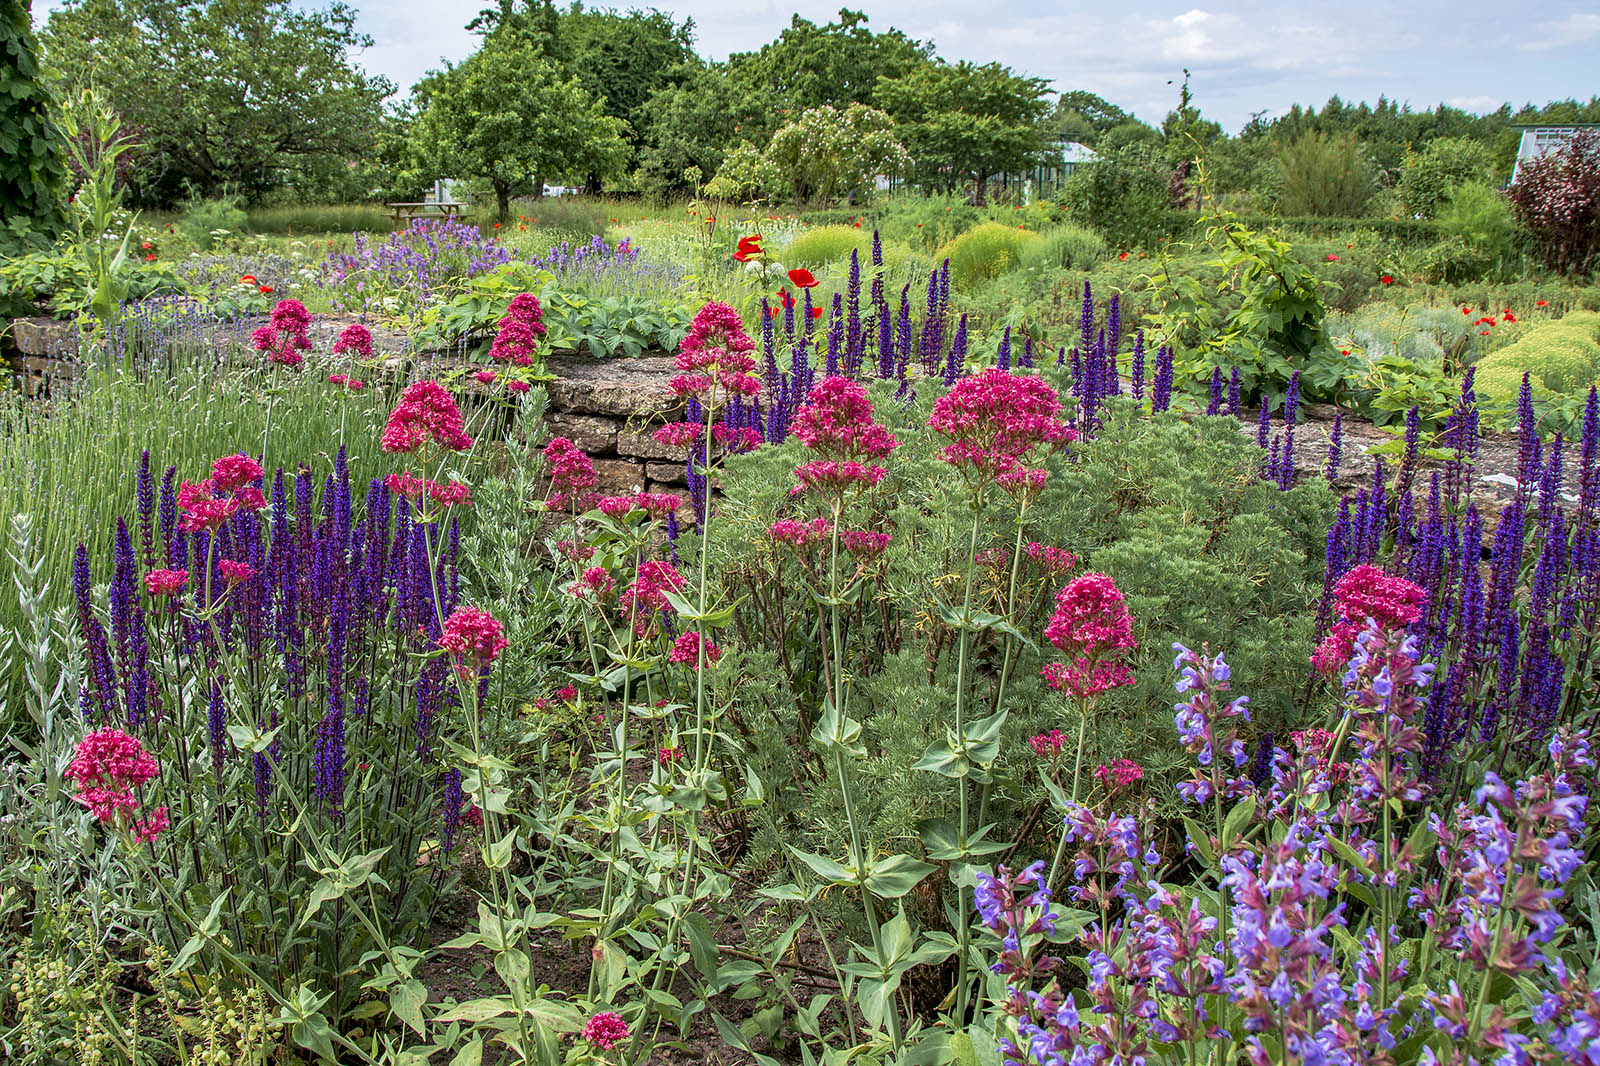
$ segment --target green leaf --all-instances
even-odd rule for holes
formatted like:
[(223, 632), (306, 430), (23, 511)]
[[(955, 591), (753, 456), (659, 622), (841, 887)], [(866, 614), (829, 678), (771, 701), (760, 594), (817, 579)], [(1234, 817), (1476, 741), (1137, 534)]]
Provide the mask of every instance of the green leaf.
[(1183, 819), (1190, 841), (1208, 864), (1214, 864), (1216, 859), (1215, 853), (1210, 841), (1210, 834), (1186, 815)]
[(457, 1053), (451, 1061), (450, 1066), (481, 1066), (483, 1055), (483, 1038), (475, 1037)]
[(865, 881), (865, 888), (881, 898), (894, 899), (903, 896), (937, 867), (903, 854), (894, 854), (882, 861), (874, 863)]
[(389, 990), (389, 1007), (394, 1015), (416, 1032), (419, 1037), (426, 1037), (422, 1008), (427, 998), (428, 990), (420, 980), (412, 979), (395, 986)]
[(861, 883), (859, 875), (847, 867), (823, 856), (803, 851), (790, 845), (789, 850), (818, 875), (832, 884), (845, 885), (852, 885)]

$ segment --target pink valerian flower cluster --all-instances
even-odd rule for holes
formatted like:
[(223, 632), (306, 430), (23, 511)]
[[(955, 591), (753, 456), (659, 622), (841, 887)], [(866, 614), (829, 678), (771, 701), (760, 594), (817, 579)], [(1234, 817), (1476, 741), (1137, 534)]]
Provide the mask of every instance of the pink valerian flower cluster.
[(578, 692), (575, 686), (567, 685), (557, 691), (556, 696), (564, 702), (572, 703), (577, 701), (578, 696)]
[(551, 493), (545, 502), (548, 509), (563, 510), (569, 507), (580, 509), (586, 506), (597, 480), (592, 460), (567, 437), (555, 437), (546, 446), (543, 455), (551, 484)]
[(879, 484), (888, 471), (872, 461), (887, 457), (898, 445), (893, 435), (873, 421), (873, 407), (863, 386), (844, 377), (828, 377), (811, 389), (806, 402), (795, 415), (793, 432), (803, 445), (820, 457), (798, 466), (795, 471), (801, 491), (811, 491), (834, 497)]
[(1063, 577), (1077, 567), (1080, 561), (1076, 554), (1066, 549), (1048, 546), (1035, 542), (1027, 542), (1026, 549), (1027, 557), (1047, 575), (1053, 577)]
[(1127, 759), (1115, 759), (1108, 765), (1098, 765), (1093, 774), (1108, 791), (1116, 791), (1143, 780), (1143, 771), (1140, 765)]
[(558, 554), (569, 561), (580, 564), (586, 562), (596, 554), (597, 550), (594, 546), (569, 540), (558, 541), (555, 547)]
[(257, 575), (258, 571), (246, 562), (223, 559), (217, 562), (218, 572), (229, 585), (245, 582)]
[(765, 439), (761, 432), (749, 427), (735, 427), (720, 423), (713, 427), (712, 435), (714, 441), (728, 451), (737, 454), (751, 451), (763, 444)]
[(794, 472), (802, 492), (815, 492), (830, 496), (836, 496), (852, 491), (873, 487), (880, 483), (887, 472), (884, 467), (852, 461), (816, 460), (799, 465)]
[(1363, 564), (1352, 568), (1335, 583), (1333, 591), (1339, 618), (1312, 654), (1311, 661), (1315, 672), (1326, 677), (1334, 677), (1342, 670), (1354, 654), (1356, 638), (1366, 628), (1369, 618), (1385, 630), (1397, 630), (1410, 625), (1420, 618), (1427, 601), (1427, 591), (1407, 580), (1387, 573), (1375, 566)]
[(825, 517), (818, 517), (807, 523), (792, 519), (782, 519), (772, 524), (767, 531), (769, 538), (797, 549), (831, 538), (832, 533), (832, 522)]
[(458, 671), (465, 677), (475, 677), (496, 660), (509, 643), (504, 636), (503, 626), (487, 612), (477, 608), (461, 606), (456, 608), (444, 622), (438, 644), (456, 659)]
[(1061, 406), (1055, 390), (1040, 378), (993, 369), (962, 379), (936, 402), (928, 426), (950, 440), (938, 456), (978, 482), (991, 481), (1018, 496), (1034, 493), (1044, 485), (1044, 470), (1028, 467), (1045, 452), (1076, 439), (1076, 431), (1059, 421)]
[(64, 776), (75, 786), (74, 799), (85, 806), (99, 821), (132, 831), (136, 840), (144, 843), (153, 840), (169, 825), (166, 807), (156, 808), (143, 819), (136, 818), (139, 807), (136, 789), (159, 775), (159, 766), (136, 738), (118, 728), (108, 727), (88, 733), (80, 742)]
[(1066, 662), (1047, 665), (1041, 674), (1052, 689), (1069, 689), (1081, 700), (1113, 688), (1134, 684), (1134, 677), (1121, 660), (1137, 645), (1132, 633), (1132, 620), (1122, 593), (1107, 575), (1091, 571), (1069, 582), (1057, 595), (1055, 611), (1045, 630), (1047, 640), (1069, 656)]
[(658, 749), (658, 763), (664, 766), (681, 761), (685, 755), (683, 751), (680, 747), (674, 746), (669, 747), (662, 747)]
[(491, 384), (496, 380), (497, 376), (495, 371), (485, 369), (475, 372), (471, 375), (474, 380), (482, 384)]
[(668, 659), (669, 663), (688, 664), (699, 670), (701, 653), (706, 664), (716, 664), (722, 655), (722, 649), (709, 639), (703, 639), (697, 631), (684, 631), (675, 640), (669, 652)]
[(642, 511), (652, 520), (661, 520), (681, 508), (683, 501), (681, 497), (668, 493), (640, 492), (626, 496), (612, 496), (600, 498), (595, 505), (604, 515), (614, 518), (621, 518), (635, 511)]
[(675, 366), (681, 372), (669, 382), (670, 391), (679, 399), (697, 398), (709, 408), (715, 408), (721, 400), (732, 395), (753, 396), (760, 391), (760, 381), (753, 374), (755, 363), (751, 354), (754, 344), (745, 332), (739, 313), (726, 304), (712, 302), (705, 305), (697, 312), (676, 356)]
[(643, 562), (638, 566), (633, 584), (621, 595), (621, 607), (625, 615), (631, 617), (636, 636), (643, 637), (651, 632), (660, 613), (671, 609), (664, 593), (681, 591), (686, 582), (674, 565), (665, 561), (653, 560)]
[(542, 322), (542, 309), (537, 298), (531, 293), (522, 293), (513, 298), (506, 314), (498, 322), (498, 328), (489, 353), (493, 360), (519, 366), (531, 366), (539, 337), (546, 333), (546, 328)]
[(841, 459), (882, 459), (898, 447), (895, 437), (874, 421), (874, 410), (865, 388), (853, 380), (840, 376), (825, 378), (810, 390), (806, 402), (796, 414), (792, 426), (792, 433), (805, 447), (826, 457)]
[(655, 440), (667, 447), (689, 449), (700, 439), (703, 428), (698, 422), (675, 422), (663, 426), (654, 431), (652, 435)]
[(602, 1011), (589, 1018), (581, 1034), (581, 1038), (586, 1042), (602, 1050), (611, 1050), (630, 1037), (630, 1029), (617, 1012)]
[(347, 354), (364, 358), (371, 358), (373, 354), (373, 341), (370, 331), (361, 323), (352, 323), (343, 329), (331, 349), (331, 353), (335, 355)]
[(262, 476), (261, 466), (248, 455), (238, 454), (217, 459), (213, 465), (211, 477), (197, 484), (183, 482), (177, 496), (177, 505), (184, 513), (180, 525), (189, 532), (216, 529), (238, 512), (260, 510), (266, 505), (264, 495), (255, 484)]
[(385, 485), (397, 495), (416, 500), (426, 497), (441, 506), (447, 507), (471, 504), (470, 486), (463, 482), (438, 483), (429, 479), (416, 477), (408, 471), (389, 475), (385, 479)]
[(471, 448), (473, 440), (463, 432), (463, 420), (453, 396), (436, 381), (424, 380), (413, 384), (404, 391), (400, 401), (391, 412), (381, 438), (383, 451), (411, 453), (430, 443), (451, 451), (463, 451)]
[(144, 581), (147, 591), (153, 598), (176, 595), (186, 583), (189, 575), (186, 569), (162, 569), (147, 572), (144, 576)]
[(269, 324), (261, 326), (252, 332), (252, 341), (256, 349), (266, 353), (270, 363), (293, 367), (303, 363), (302, 352), (313, 347), (307, 333), (311, 319), (304, 305), (294, 299), (280, 300), (271, 312)]
[(1065, 735), (1058, 729), (1053, 729), (1046, 733), (1036, 734), (1028, 739), (1028, 745), (1036, 755), (1042, 758), (1052, 758), (1059, 755), (1066, 741)]
[(329, 383), (343, 387), (353, 391), (360, 391), (365, 387), (365, 383), (353, 376), (340, 373), (333, 373), (328, 376)]
[(839, 535), (841, 544), (844, 549), (862, 560), (870, 560), (882, 555), (892, 538), (889, 533), (866, 530), (842, 530)]
[(616, 587), (616, 581), (604, 567), (590, 567), (585, 570), (579, 579), (568, 586), (568, 593), (578, 599), (595, 602), (599, 602), (609, 597)]

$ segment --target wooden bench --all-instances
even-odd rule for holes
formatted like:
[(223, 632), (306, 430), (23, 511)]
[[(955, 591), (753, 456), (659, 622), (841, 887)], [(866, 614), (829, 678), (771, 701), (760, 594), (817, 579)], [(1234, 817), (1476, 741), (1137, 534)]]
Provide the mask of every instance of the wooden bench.
[(396, 202), (384, 204), (390, 211), (396, 225), (420, 217), (458, 217), (464, 204), (457, 202)]

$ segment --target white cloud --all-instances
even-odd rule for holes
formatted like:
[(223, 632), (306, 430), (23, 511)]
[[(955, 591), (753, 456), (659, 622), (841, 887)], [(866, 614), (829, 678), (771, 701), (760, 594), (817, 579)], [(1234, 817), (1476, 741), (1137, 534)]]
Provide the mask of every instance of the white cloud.
[(1568, 15), (1565, 19), (1540, 21), (1535, 25), (1533, 34), (1520, 44), (1524, 50), (1547, 50), (1585, 43), (1600, 38), (1600, 13), (1579, 12)]

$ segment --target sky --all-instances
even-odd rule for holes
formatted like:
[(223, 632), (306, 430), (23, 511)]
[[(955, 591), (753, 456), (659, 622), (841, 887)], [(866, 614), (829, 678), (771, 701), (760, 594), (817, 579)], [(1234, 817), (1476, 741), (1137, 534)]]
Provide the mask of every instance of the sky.
[[(916, 39), (932, 42), (946, 60), (1000, 61), (1018, 72), (1051, 80), (1054, 90), (1087, 89), (1155, 124), (1175, 105), (1184, 67), (1189, 68), (1194, 101), (1204, 114), (1234, 133), (1260, 110), (1274, 117), (1296, 104), (1321, 106), (1333, 93), (1352, 103), (1385, 95), (1420, 110), (1444, 102), (1470, 111), (1600, 94), (1600, 0), (1530, 0), (1512, 9), (1491, 0), (1273, 0), (1094, 3), (1035, 0), (853, 0), (876, 32), (896, 27)], [(375, 40), (357, 59), (367, 69), (387, 76), (405, 91), (427, 70), (470, 54), (477, 39), (463, 28), (487, 0), (350, 0), (358, 11), (358, 26)], [(819, 24), (833, 20), (841, 2), (813, 4), (757, 0), (618, 0), (613, 4), (591, 0), (590, 7), (655, 6), (679, 19), (694, 18), (697, 52), (711, 60), (758, 48), (781, 32), (795, 12)], [(35, 3), (36, 19), (56, 4)]]

